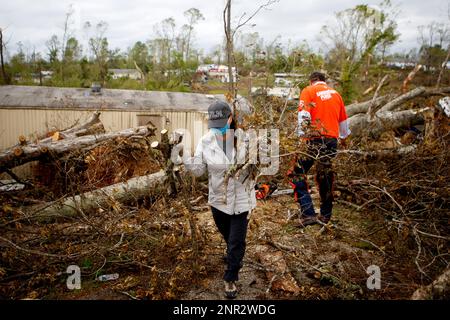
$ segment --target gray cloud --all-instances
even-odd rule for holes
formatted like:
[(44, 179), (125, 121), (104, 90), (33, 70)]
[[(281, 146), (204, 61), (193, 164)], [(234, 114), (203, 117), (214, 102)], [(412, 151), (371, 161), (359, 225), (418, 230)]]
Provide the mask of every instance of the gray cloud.
[[(112, 48), (118, 47), (124, 50), (138, 40), (144, 41), (154, 36), (153, 25), (168, 17), (174, 17), (179, 28), (185, 21), (183, 12), (192, 7), (200, 9), (206, 19), (196, 26), (196, 45), (208, 52), (223, 40), (222, 13), (225, 0), (122, 0), (96, 1), (84, 0), (80, 1), (66, 0), (59, 1), (51, 0), (28, 1), (24, 0), (0, 0), (0, 27), (6, 28), (5, 34), (10, 40), (9, 47), (14, 51), (19, 40), (30, 50), (45, 51), (45, 42), (54, 34), (61, 35), (65, 12), (71, 3), (75, 4), (77, 35), (81, 40), (84, 36), (80, 25), (86, 21), (97, 22), (104, 19), (109, 25), (106, 35)], [(334, 13), (352, 7), (357, 4), (364, 3), (376, 5), (379, 1), (362, 0), (316, 1), (281, 0), (268, 10), (262, 10), (251, 22), (257, 25), (252, 28), (246, 28), (242, 31), (257, 31), (266, 41), (270, 41), (280, 34), (285, 44), (289, 39), (294, 43), (299, 43), (304, 39), (317, 50), (321, 49), (317, 39), (321, 26), (332, 20)], [(399, 8), (398, 23), (401, 41), (394, 46), (394, 51), (406, 51), (417, 46), (417, 26), (428, 24), (433, 21), (448, 22), (449, 0), (420, 0), (402, 1), (392, 1)], [(233, 15), (236, 21), (243, 12), (250, 13), (266, 0), (249, 1), (237, 0), (233, 2)]]

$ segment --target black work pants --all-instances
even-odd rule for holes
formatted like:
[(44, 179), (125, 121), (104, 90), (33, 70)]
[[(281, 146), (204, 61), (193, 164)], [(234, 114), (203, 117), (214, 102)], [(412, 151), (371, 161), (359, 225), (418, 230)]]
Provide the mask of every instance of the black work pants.
[(225, 213), (213, 207), (211, 207), (212, 212), (215, 223), (219, 231), (222, 235), (227, 245), (227, 267), (223, 279), (226, 281), (238, 281), (238, 275), (245, 252), (246, 244), (246, 238), (248, 222), (247, 217), (249, 212), (231, 215)]
[(308, 155), (300, 158), (296, 163), (293, 170), (289, 174), (294, 191), (295, 198), (300, 205), (303, 216), (314, 216), (315, 212), (310, 194), (308, 188), (306, 175), (316, 161), (316, 183), (319, 190), (321, 203), (320, 210), (322, 216), (330, 218), (332, 213), (334, 173), (332, 169), (332, 164), (331, 160), (336, 156), (337, 150), (337, 139), (323, 137), (312, 139), (308, 142)]

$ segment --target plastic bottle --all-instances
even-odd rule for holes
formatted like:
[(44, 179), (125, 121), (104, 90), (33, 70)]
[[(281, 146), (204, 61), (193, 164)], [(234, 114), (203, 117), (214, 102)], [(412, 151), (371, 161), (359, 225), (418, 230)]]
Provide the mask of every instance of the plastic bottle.
[(99, 281), (108, 281), (115, 280), (119, 278), (119, 274), (117, 273), (112, 274), (101, 275), (96, 279)]

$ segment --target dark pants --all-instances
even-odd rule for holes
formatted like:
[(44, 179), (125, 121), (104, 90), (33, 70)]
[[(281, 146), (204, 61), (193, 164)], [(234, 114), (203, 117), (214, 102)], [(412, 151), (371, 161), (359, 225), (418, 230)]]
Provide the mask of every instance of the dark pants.
[(333, 190), (334, 174), (331, 161), (336, 155), (337, 145), (337, 138), (317, 138), (308, 141), (308, 150), (306, 155), (297, 160), (292, 171), (288, 174), (291, 179), (296, 200), (300, 205), (303, 216), (315, 216), (315, 212), (310, 194), (308, 188), (307, 179), (306, 175), (316, 161), (316, 183), (319, 190), (321, 204), (320, 209), (321, 215), (328, 218), (331, 217), (333, 201)]
[(246, 237), (248, 222), (247, 218), (248, 212), (243, 213), (236, 215), (229, 215), (213, 207), (211, 207), (215, 223), (219, 231), (222, 235), (227, 245), (227, 267), (223, 279), (226, 281), (238, 281), (238, 275), (245, 252), (246, 244)]

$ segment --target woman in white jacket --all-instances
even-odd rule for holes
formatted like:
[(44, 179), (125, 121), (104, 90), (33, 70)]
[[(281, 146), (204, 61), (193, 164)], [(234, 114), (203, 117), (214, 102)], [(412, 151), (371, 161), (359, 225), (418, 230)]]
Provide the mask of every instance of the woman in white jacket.
[(248, 142), (242, 132), (234, 131), (235, 125), (230, 106), (224, 102), (218, 101), (209, 106), (208, 113), (208, 126), (210, 130), (201, 138), (193, 157), (183, 155), (183, 160), (186, 169), (190, 171), (196, 176), (200, 176), (207, 172), (209, 188), (208, 204), (210, 205), (215, 223), (219, 231), (222, 235), (227, 245), (227, 252), (226, 259), (227, 267), (223, 277), (225, 285), (225, 296), (232, 299), (237, 296), (236, 282), (245, 252), (245, 242), (248, 224), (249, 212), (256, 207), (255, 182), (243, 173), (239, 174), (239, 179), (231, 176), (226, 187), (224, 179), (226, 174), (232, 166), (241, 163), (248, 149)]

